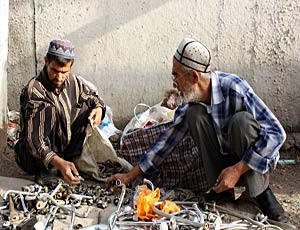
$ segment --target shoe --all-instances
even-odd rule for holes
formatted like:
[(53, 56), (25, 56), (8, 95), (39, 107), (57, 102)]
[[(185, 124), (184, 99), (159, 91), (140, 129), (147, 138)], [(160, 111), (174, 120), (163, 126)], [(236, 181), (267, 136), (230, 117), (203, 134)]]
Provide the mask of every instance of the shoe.
[(268, 216), (269, 219), (272, 220), (285, 223), (288, 222), (288, 218), (286, 215), (284, 210), (277, 200), (272, 191), (269, 187), (267, 189), (255, 198), (255, 199), (258, 203), (264, 215)]
[(215, 203), (219, 204), (227, 202), (233, 202), (235, 199), (235, 194), (233, 189), (232, 189), (219, 193), (217, 193), (213, 190), (212, 190), (207, 194), (204, 195), (205, 201), (206, 202), (210, 203), (217, 202)]
[(57, 184), (60, 177), (52, 175), (49, 171), (46, 171), (42, 170), (34, 176), (34, 182), (40, 185), (50, 187), (48, 188), (56, 187)]

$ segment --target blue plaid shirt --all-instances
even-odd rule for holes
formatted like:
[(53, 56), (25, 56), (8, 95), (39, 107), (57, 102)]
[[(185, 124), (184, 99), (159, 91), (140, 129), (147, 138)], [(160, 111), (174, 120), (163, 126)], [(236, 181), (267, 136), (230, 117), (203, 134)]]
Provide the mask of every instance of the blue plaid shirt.
[[(229, 154), (229, 145), (227, 139), (228, 128), (230, 120), (235, 113), (242, 111), (247, 111), (253, 115), (260, 125), (259, 137), (255, 144), (246, 151), (242, 160), (252, 169), (263, 174), (267, 172), (270, 168), (274, 168), (279, 158), (279, 150), (286, 138), (286, 134), (283, 128), (277, 119), (260, 98), (255, 94), (253, 90), (247, 82), (239, 76), (222, 72), (214, 71), (211, 76), (212, 90), (211, 101), (211, 105), (203, 105), (207, 107), (207, 112), (211, 115), (216, 132), (222, 154)], [(145, 173), (150, 173), (157, 172), (159, 166), (162, 162), (185, 135), (188, 130), (188, 124), (185, 115), (187, 109), (193, 103), (182, 103), (177, 109), (174, 116), (174, 120), (172, 126), (162, 133), (158, 139), (146, 153), (139, 163), (141, 170)]]

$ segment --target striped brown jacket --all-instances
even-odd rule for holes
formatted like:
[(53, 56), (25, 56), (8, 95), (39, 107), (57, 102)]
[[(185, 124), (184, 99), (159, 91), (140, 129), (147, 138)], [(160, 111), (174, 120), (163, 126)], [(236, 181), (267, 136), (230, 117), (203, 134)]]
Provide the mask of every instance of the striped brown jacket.
[(23, 89), (20, 96), (21, 114), (21, 130), (20, 139), (26, 147), (26, 152), (41, 160), (47, 168), (51, 160), (56, 154), (60, 155), (67, 147), (70, 142), (74, 123), (79, 116), (88, 110), (98, 107), (103, 107), (102, 120), (105, 114), (105, 106), (101, 98), (82, 81), (82, 78), (70, 74), (66, 80), (63, 87), (59, 92), (55, 91), (53, 86), (49, 80), (45, 66), (37, 77), (33, 77)]

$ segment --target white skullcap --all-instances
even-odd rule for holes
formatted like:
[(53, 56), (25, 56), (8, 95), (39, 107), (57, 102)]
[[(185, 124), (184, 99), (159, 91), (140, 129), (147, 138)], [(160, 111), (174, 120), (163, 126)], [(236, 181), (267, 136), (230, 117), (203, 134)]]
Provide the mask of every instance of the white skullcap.
[(208, 48), (198, 41), (194, 39), (190, 38), (184, 38), (179, 45), (175, 54), (174, 53), (174, 58), (183, 65), (187, 67), (191, 68), (199, 72), (210, 72), (210, 64), (211, 56), (209, 51)]

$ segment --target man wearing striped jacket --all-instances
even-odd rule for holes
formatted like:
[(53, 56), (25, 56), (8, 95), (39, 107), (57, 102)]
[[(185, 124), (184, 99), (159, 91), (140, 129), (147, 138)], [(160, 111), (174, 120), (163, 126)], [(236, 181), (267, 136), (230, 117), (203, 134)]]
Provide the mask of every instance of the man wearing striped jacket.
[(47, 54), (44, 59), (45, 64), (41, 72), (37, 77), (33, 77), (23, 89), (20, 96), (21, 114), (21, 131), (20, 138), (15, 147), (16, 161), (22, 169), (31, 174), (36, 175), (36, 180), (44, 175), (47, 176), (50, 169), (57, 169), (66, 181), (72, 184), (79, 184), (78, 172), (72, 160), (76, 157), (80, 156), (86, 134), (86, 128), (89, 123), (95, 127), (99, 125), (105, 114), (105, 106), (102, 100), (95, 91), (91, 89), (83, 78), (70, 74), (70, 71), (74, 61), (74, 47), (70, 41), (66, 40), (54, 40), (50, 42)]

